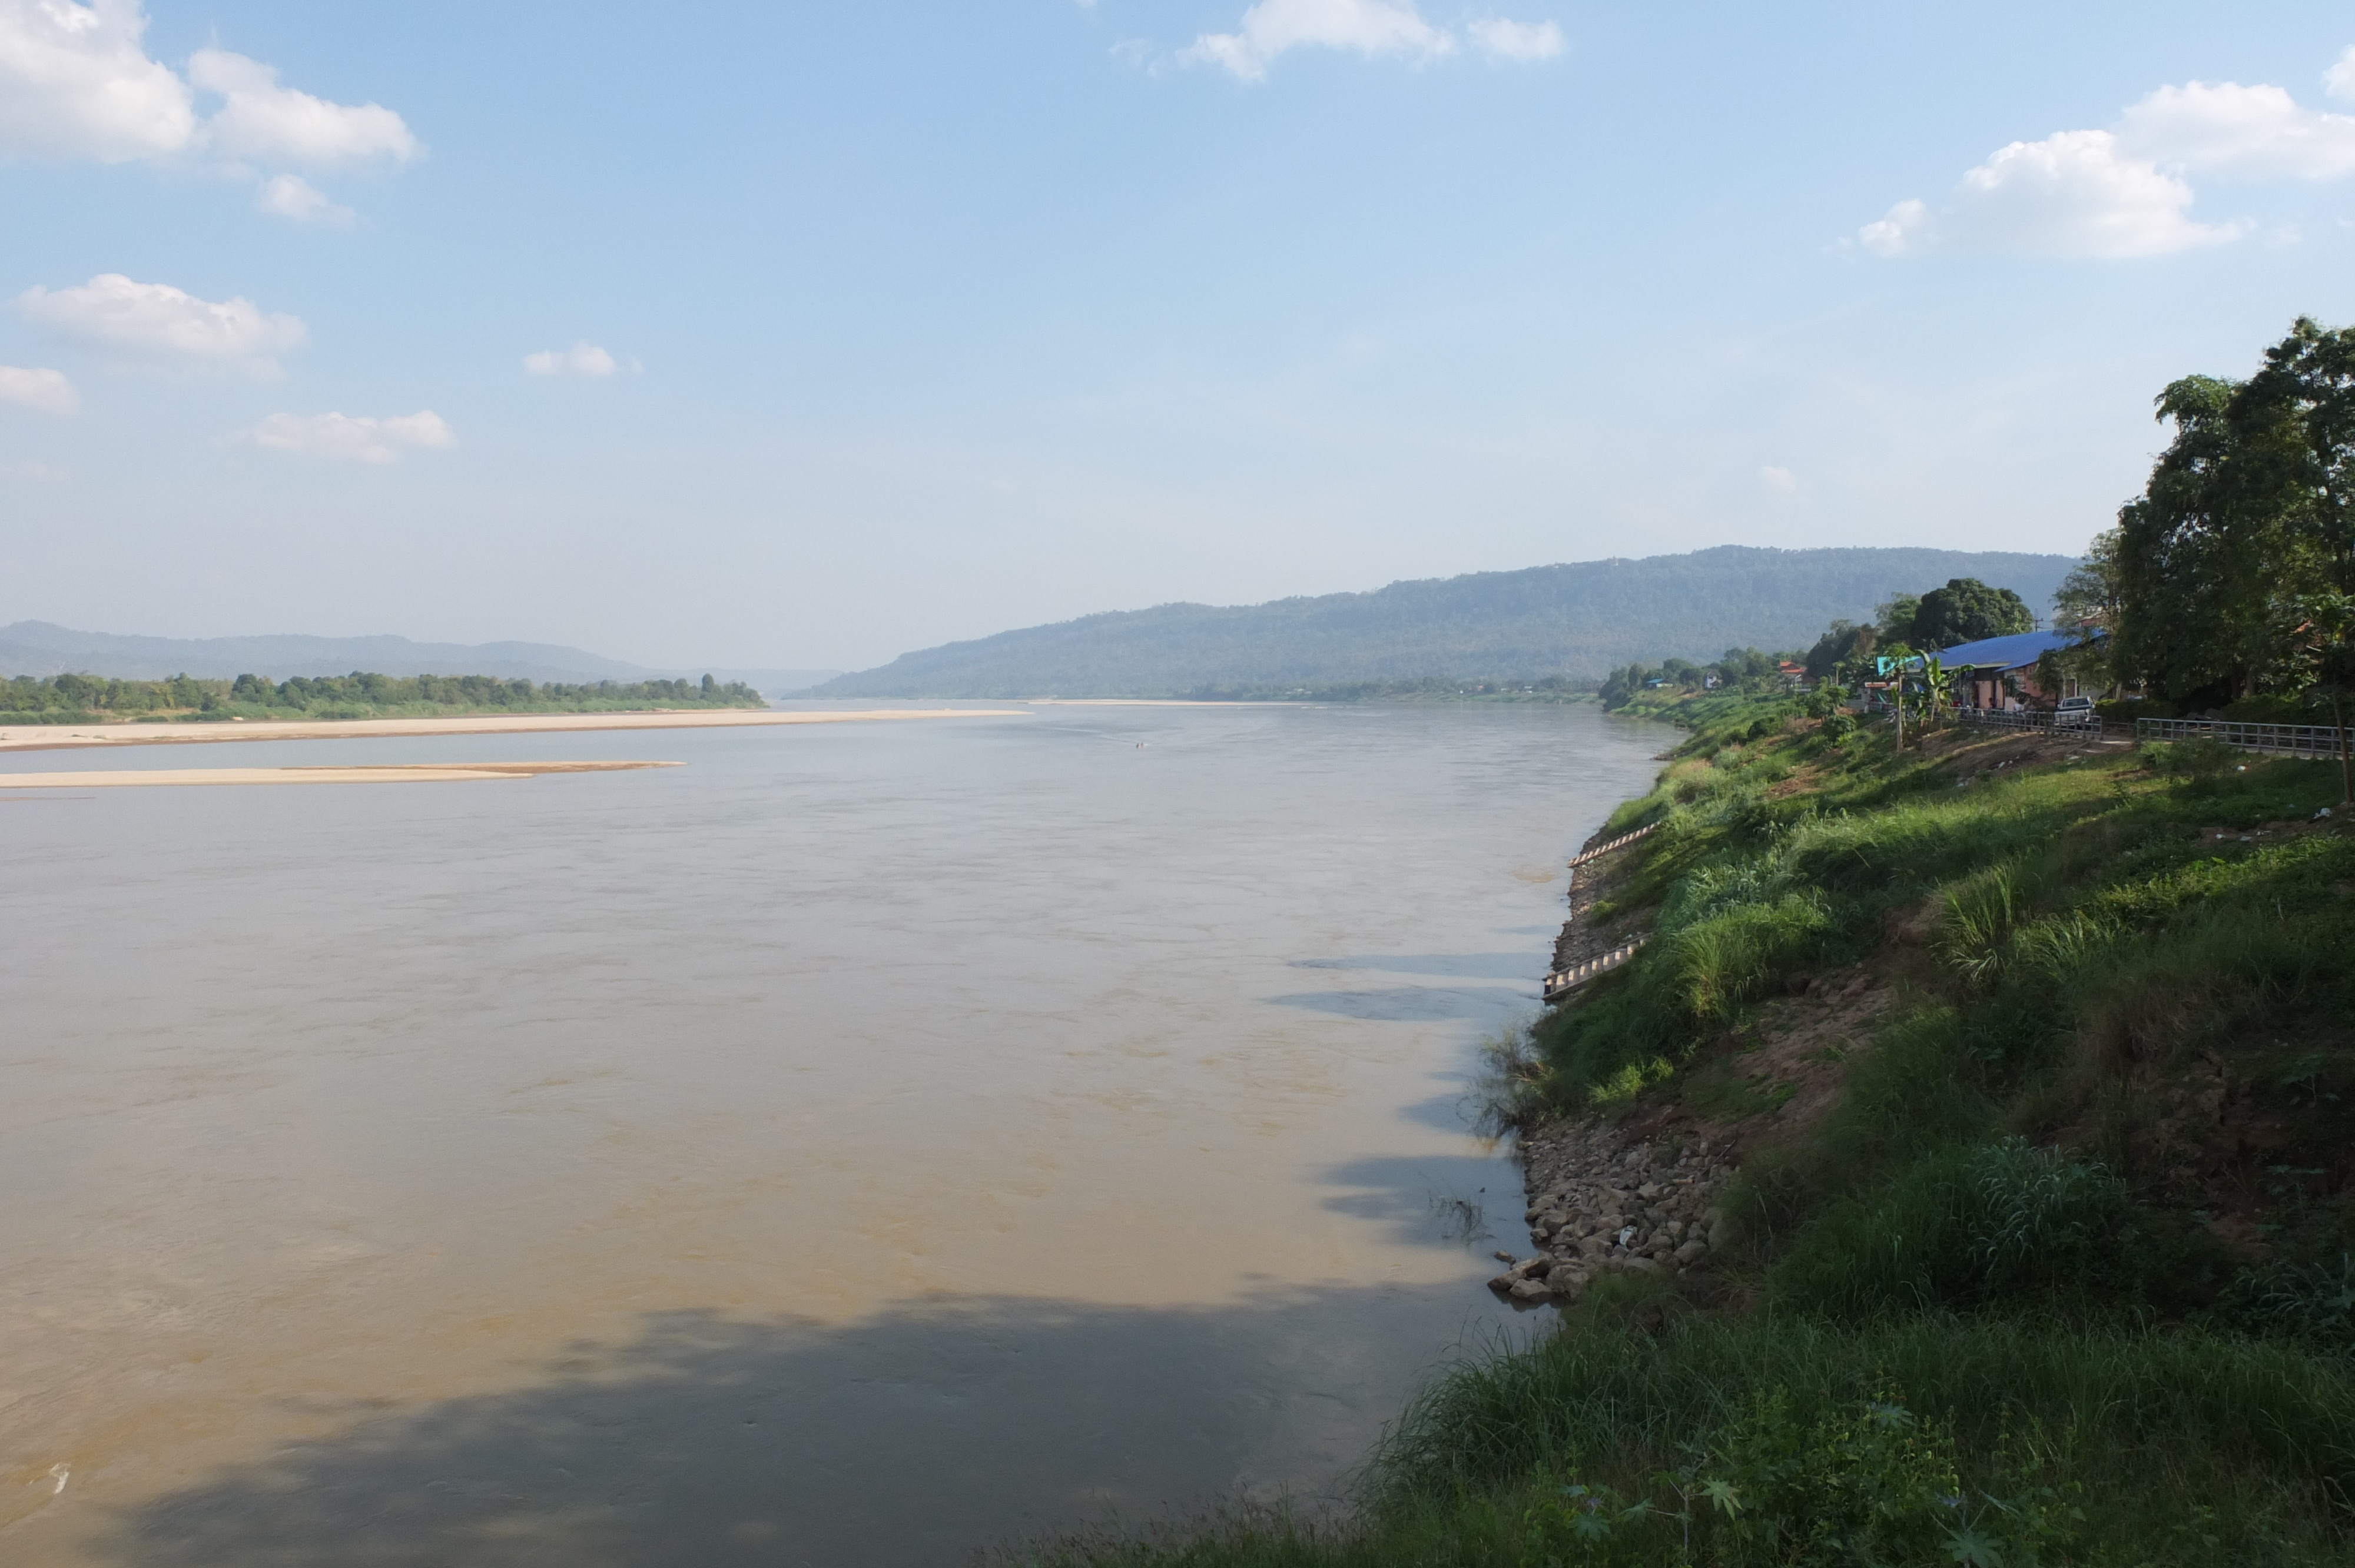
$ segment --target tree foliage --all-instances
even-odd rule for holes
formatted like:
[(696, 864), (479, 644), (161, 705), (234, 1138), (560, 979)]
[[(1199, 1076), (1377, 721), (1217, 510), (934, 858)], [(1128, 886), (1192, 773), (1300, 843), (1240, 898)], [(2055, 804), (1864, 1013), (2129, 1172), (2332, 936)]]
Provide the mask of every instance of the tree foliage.
[(1689, 692), (1721, 689), (1759, 692), (1778, 690), (1785, 683), (1781, 670), (1782, 656), (1764, 652), (1755, 648), (1730, 648), (1716, 661), (1703, 666), (1681, 658), (1668, 658), (1657, 669), (1636, 662), (1614, 670), (1602, 684), (1599, 692), (1605, 707), (1623, 708), (1652, 690), (1674, 694)]
[(1921, 648), (1932, 650), (2035, 630), (2035, 617), (2019, 595), (2009, 588), (1996, 588), (1973, 577), (1957, 577), (1921, 596), (1905, 639)]
[(2121, 511), (2115, 546), (2116, 667), (2162, 698), (2196, 708), (2266, 694), (2345, 690), (2350, 676), (2350, 632), (2332, 607), (2355, 593), (2355, 328), (2328, 329), (2302, 317), (2246, 382), (2195, 375), (2172, 383), (2158, 398), (2158, 417), (2175, 428), (2142, 495)]

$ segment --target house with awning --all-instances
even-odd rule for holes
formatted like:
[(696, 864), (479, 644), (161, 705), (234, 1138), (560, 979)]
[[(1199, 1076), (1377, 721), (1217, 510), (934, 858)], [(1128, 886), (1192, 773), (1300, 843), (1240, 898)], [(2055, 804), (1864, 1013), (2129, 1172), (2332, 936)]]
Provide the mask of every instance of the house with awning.
[[(1989, 709), (2014, 708), (2023, 705), (2007, 690), (2006, 678), (2032, 696), (2053, 700), (2075, 694), (2073, 680), (2069, 691), (2045, 692), (2037, 686), (2032, 673), (2044, 654), (2082, 645), (2086, 633), (2074, 628), (2017, 633), (1960, 644), (1939, 651), (1936, 655), (1954, 681), (1956, 702), (1966, 705)], [(2105, 634), (2097, 628), (2091, 634), (2097, 639)]]

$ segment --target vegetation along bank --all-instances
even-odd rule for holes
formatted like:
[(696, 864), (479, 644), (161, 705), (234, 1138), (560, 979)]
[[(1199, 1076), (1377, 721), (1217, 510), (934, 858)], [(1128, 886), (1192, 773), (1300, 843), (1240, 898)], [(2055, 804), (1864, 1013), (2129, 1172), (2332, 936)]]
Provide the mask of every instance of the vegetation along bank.
[[(1963, 723), (1925, 681), (1904, 728), (1859, 719), (1836, 678), (1796, 693), (1766, 681), (1654, 686), (1655, 674), (1614, 694), (1689, 727), (1651, 794), (1620, 808), (1595, 842), (1652, 831), (1580, 871), (1570, 955), (1645, 938), (1635, 957), (1572, 992), (1502, 1057), (1500, 1113), (1522, 1128), (1535, 1251), (1498, 1287), (1546, 1310), (1530, 1342), (1464, 1361), (1415, 1400), (1370, 1460), (1349, 1516), (1319, 1520), (1250, 1508), (1152, 1539), (1075, 1540), (1024, 1555), (1054, 1564), (1885, 1564), (2294, 1565), (2355, 1561), (2355, 835), (2339, 767), (2232, 751), (2207, 738), (2138, 746), (2119, 732), (1988, 729)], [(2260, 700), (2309, 714), (2344, 703), (2355, 514), (2332, 491), (2355, 471), (2355, 338), (2301, 323), (2253, 381), (2169, 388), (2178, 440), (2071, 591), (2093, 597), (2083, 674), (2192, 711)], [(2221, 528), (2247, 556), (2209, 548)]]
[(761, 708), (768, 705), (756, 690), (737, 682), (655, 680), (638, 683), (545, 683), (478, 675), (396, 677), (357, 672), (344, 677), (297, 677), (276, 683), (249, 673), (229, 681), (177, 676), (163, 681), (120, 680), (69, 673), (48, 678), (15, 677), (0, 682), (0, 725), (226, 721), (235, 719), (341, 719), (435, 716), (466, 714), (608, 712), (645, 709)]

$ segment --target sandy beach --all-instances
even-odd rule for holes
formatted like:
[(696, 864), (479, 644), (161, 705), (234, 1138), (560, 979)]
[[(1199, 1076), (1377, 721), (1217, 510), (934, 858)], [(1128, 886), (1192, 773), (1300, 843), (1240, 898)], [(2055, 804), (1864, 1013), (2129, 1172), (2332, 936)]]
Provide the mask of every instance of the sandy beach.
[(441, 717), (345, 720), (240, 721), (196, 724), (129, 723), (78, 726), (16, 726), (0, 728), (0, 751), (245, 741), (522, 733), (693, 728), (980, 717), (1020, 716), (1024, 710), (942, 709), (856, 710), (831, 712), (720, 709), (584, 714), (480, 715)]

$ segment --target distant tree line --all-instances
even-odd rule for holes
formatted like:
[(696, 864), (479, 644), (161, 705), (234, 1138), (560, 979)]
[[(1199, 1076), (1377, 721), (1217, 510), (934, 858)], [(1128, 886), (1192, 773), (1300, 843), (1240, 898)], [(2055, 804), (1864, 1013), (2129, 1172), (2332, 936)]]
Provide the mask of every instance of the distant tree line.
[(1700, 690), (1772, 691), (1786, 683), (1780, 667), (1785, 662), (1796, 659), (1795, 654), (1769, 654), (1753, 648), (1728, 649), (1719, 660), (1704, 665), (1679, 658), (1668, 658), (1656, 668), (1637, 662), (1613, 671), (1599, 687), (1604, 705), (1614, 709), (1628, 706), (1648, 692), (1673, 695)]
[(228, 681), (178, 675), (161, 681), (122, 680), (70, 673), (45, 678), (17, 676), (0, 683), (0, 722), (84, 722), (99, 719), (176, 718), (198, 720), (269, 716), (357, 717), (434, 711), (528, 712), (596, 711), (646, 707), (761, 707), (766, 703), (755, 690), (741, 683), (718, 683), (709, 673), (698, 683), (681, 679), (634, 683), (543, 683), (481, 675), (399, 677), (357, 672), (347, 676), (294, 677), (279, 683), (250, 673)]
[(1649, 693), (1671, 698), (1700, 690), (1764, 693), (1797, 684), (1857, 679), (1878, 660), (1893, 652), (1907, 658), (1989, 638), (2035, 630), (2036, 618), (2018, 593), (1970, 577), (1958, 577), (1920, 594), (1898, 593), (1877, 607), (1874, 621), (1861, 624), (1837, 619), (1806, 652), (1764, 653), (1754, 648), (1729, 649), (1719, 660), (1705, 665), (1672, 657), (1655, 668), (1639, 663), (1614, 670), (1600, 688), (1604, 705), (1615, 709), (1633, 705)]

